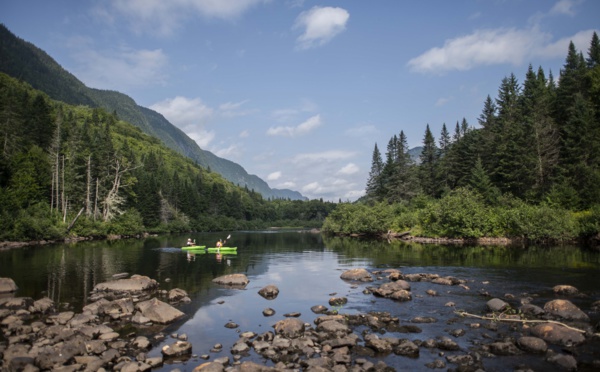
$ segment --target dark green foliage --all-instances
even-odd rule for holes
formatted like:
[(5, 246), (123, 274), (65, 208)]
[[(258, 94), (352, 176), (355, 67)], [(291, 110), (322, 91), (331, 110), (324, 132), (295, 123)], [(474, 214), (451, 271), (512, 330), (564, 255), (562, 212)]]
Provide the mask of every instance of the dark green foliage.
[(493, 231), (493, 224), (489, 220), (491, 216), (481, 196), (477, 193), (464, 188), (459, 188), (452, 191), (437, 202), (430, 205), (422, 211), (420, 222), (423, 228), (423, 232), (426, 236), (458, 238), (479, 238), (485, 236), (491, 236)]
[[(0, 111), (7, 120), (0, 128), (0, 134), (6, 145), (0, 159), (0, 195), (1, 237), (6, 240), (54, 239), (71, 235), (100, 237), (110, 235), (136, 235), (146, 232), (183, 232), (193, 230), (228, 230), (269, 227), (275, 224), (299, 227), (319, 227), (336, 204), (319, 201), (264, 200), (259, 193), (231, 184), (216, 173), (205, 170), (189, 159), (163, 146), (159, 141), (102, 109), (79, 106), (75, 107), (53, 101), (41, 93), (0, 73)], [(69, 224), (77, 218), (76, 223), (67, 231)]]
[[(571, 42), (558, 83), (540, 67), (536, 71), (529, 65), (522, 86), (513, 73), (501, 80), (497, 99), (487, 97), (478, 121), (480, 128), (471, 128), (465, 119), (457, 122), (451, 139), (445, 123), (442, 127), (438, 148), (427, 124), (418, 166), (401, 167), (404, 139), (394, 136), (390, 139), (386, 161), (378, 186), (384, 193), (368, 193), (371, 210), (357, 209), (356, 214), (365, 217), (365, 226), (371, 226), (373, 218), (390, 203), (398, 208), (392, 219), (383, 221), (376, 233), (383, 233), (386, 229), (405, 230), (426, 236), (472, 238), (487, 236), (507, 236), (539, 241), (554, 240), (561, 241), (598, 234), (597, 204), (600, 199), (600, 41), (594, 32), (586, 59)], [(362, 225), (354, 215), (347, 214), (348, 221), (344, 221), (340, 211), (335, 223), (325, 223), (334, 232), (336, 226), (344, 233), (372, 231)], [(403, 181), (410, 180), (409, 174), (418, 175), (420, 189)], [(347, 226), (355, 226), (361, 230), (352, 231)], [(577, 211), (577, 219), (571, 211)]]

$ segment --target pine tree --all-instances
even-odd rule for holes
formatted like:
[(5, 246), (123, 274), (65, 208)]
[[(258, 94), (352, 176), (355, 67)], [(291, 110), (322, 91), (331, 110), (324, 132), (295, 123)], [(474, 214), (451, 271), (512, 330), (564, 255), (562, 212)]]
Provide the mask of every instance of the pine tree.
[(598, 36), (596, 32), (594, 32), (590, 43), (590, 47), (588, 51), (588, 57), (586, 60), (588, 69), (592, 69), (600, 64), (600, 41)]
[(450, 154), (451, 139), (445, 123), (443, 123), (440, 135), (439, 145), (440, 159), (440, 177), (441, 187), (445, 190), (449, 190), (452, 186), (453, 182), (452, 171), (452, 158)]
[(495, 149), (492, 178), (495, 184), (500, 186), (503, 191), (519, 197), (523, 197), (531, 181), (528, 175), (528, 168), (531, 163), (530, 155), (528, 151), (529, 144), (525, 138), (526, 128), (523, 124), (523, 119), (519, 102), (520, 87), (515, 76), (512, 74), (508, 77), (503, 79), (499, 91), (499, 95), (496, 101), (498, 108), (497, 124), (494, 128), (494, 139), (498, 145)]
[(469, 180), (469, 185), (479, 193), (484, 199), (487, 203), (492, 205), (496, 203), (500, 195), (500, 191), (494, 186), (489, 177), (484, 167), (480, 157), (478, 157), (474, 167), (472, 169)]
[(407, 142), (407, 138), (403, 131), (401, 131), (396, 143), (396, 147), (397, 157), (395, 163), (393, 175), (389, 186), (387, 190), (387, 198), (389, 202), (395, 202), (410, 201), (413, 197), (417, 195), (418, 191), (417, 183), (415, 179), (415, 170), (416, 168), (413, 161), (410, 156)]
[(376, 143), (372, 155), (372, 162), (366, 189), (366, 196), (373, 199), (377, 200), (382, 196), (383, 188), (381, 181), (381, 176), (383, 169), (384, 164), (383, 163), (380, 152)]
[(427, 124), (423, 141), (423, 149), (420, 156), (419, 177), (421, 187), (426, 195), (434, 197), (438, 197), (441, 191), (440, 188), (438, 170), (439, 150), (435, 143), (435, 139), (430, 130), (429, 124)]
[(528, 178), (533, 180), (531, 190), (537, 199), (550, 190), (551, 184), (557, 173), (559, 154), (559, 140), (557, 128), (551, 116), (552, 94), (548, 87), (548, 83), (545, 78), (543, 68), (539, 67), (537, 75), (530, 64), (525, 80), (521, 97), (521, 103), (524, 127), (524, 139), (529, 145), (524, 148), (527, 152), (523, 154), (523, 162), (530, 162)]

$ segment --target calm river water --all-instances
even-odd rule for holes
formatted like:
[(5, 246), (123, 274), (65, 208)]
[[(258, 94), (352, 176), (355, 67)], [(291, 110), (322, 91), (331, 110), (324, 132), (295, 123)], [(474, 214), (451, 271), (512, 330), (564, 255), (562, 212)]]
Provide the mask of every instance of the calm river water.
[[(600, 253), (573, 246), (516, 248), (502, 247), (422, 245), (324, 236), (304, 231), (265, 231), (261, 232), (232, 232), (227, 245), (239, 247), (237, 255), (223, 255), (220, 261), (215, 254), (190, 256), (180, 249), (189, 237), (204, 245), (213, 246), (216, 241), (226, 237), (227, 233), (209, 233), (161, 236), (140, 240), (99, 241), (29, 247), (0, 251), (0, 277), (12, 277), (19, 287), (16, 296), (37, 299), (47, 296), (64, 307), (80, 311), (94, 285), (111, 279), (114, 274), (123, 273), (146, 275), (158, 281), (161, 289), (180, 288), (186, 290), (193, 302), (179, 307), (187, 317), (163, 330), (165, 334), (187, 334), (195, 355), (210, 354), (212, 358), (230, 356), (229, 349), (239, 336), (239, 332), (252, 331), (258, 334), (272, 330), (272, 325), (283, 318), (286, 313), (299, 312), (303, 321), (310, 323), (318, 316), (309, 309), (315, 305), (329, 306), (328, 301), (331, 296), (346, 296), (349, 303), (338, 310), (342, 313), (386, 311), (406, 322), (416, 316), (432, 316), (441, 320), (435, 326), (423, 327), (423, 333), (395, 336), (421, 340), (447, 334), (448, 330), (458, 328), (453, 310), (458, 309), (477, 314), (485, 313), (486, 293), (494, 297), (503, 297), (510, 293), (517, 299), (530, 294), (539, 307), (553, 297), (552, 287), (558, 284), (568, 284), (577, 287), (583, 295), (571, 300), (586, 311), (592, 302), (600, 299)], [(433, 273), (453, 276), (467, 280), (468, 290), (457, 286), (436, 289), (440, 294), (434, 298), (423, 293), (433, 286), (423, 283), (412, 283), (413, 301), (402, 303), (362, 293), (369, 284), (352, 284), (340, 279), (341, 272), (351, 268), (365, 268), (371, 271), (394, 267), (405, 273)], [(439, 358), (438, 351), (421, 352), (420, 358), (413, 359), (392, 355), (380, 358), (397, 369), (428, 370), (424, 364)], [(226, 289), (215, 285), (211, 282), (214, 277), (232, 273), (243, 273), (251, 280), (245, 290)], [(197, 357), (183, 362), (167, 365), (156, 371), (169, 371), (175, 368), (188, 372), (203, 361)], [(281, 291), (275, 300), (266, 300), (257, 293), (261, 288), (274, 283)], [(502, 358), (502, 366), (484, 362), (489, 370), (514, 369), (505, 362), (519, 365), (523, 360)], [(158, 356), (162, 346), (175, 341), (168, 337), (149, 352), (147, 356)], [(527, 364), (552, 371), (552, 366), (542, 361), (530, 360)], [(458, 341), (466, 351), (478, 335)], [(262, 311), (268, 307), (277, 311), (274, 316), (264, 318)], [(220, 353), (211, 353), (210, 349), (219, 342), (225, 346)], [(240, 328), (230, 329), (223, 326), (230, 321), (237, 323)], [(589, 313), (595, 325), (600, 319), (600, 315)], [(456, 303), (455, 309), (444, 306), (449, 300)], [(262, 361), (257, 355), (242, 360)], [(475, 320), (462, 320), (463, 326)]]

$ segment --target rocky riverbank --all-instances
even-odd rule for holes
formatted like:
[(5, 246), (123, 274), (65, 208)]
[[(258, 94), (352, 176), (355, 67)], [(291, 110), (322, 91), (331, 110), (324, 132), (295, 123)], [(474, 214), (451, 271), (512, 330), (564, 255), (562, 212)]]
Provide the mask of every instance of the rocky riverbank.
[[(96, 285), (81, 312), (59, 311), (51, 300), (18, 297), (18, 284), (7, 278), (0, 278), (0, 325), (2, 332), (0, 339), (1, 371), (76, 371), (83, 370), (148, 371), (168, 363), (175, 371), (182, 362), (197, 364), (194, 371), (386, 371), (399, 370), (404, 361), (428, 360), (420, 364), (423, 370), (440, 368), (464, 371), (499, 370), (497, 366), (520, 359), (518, 370), (600, 370), (600, 324), (596, 324), (600, 307), (599, 299), (590, 299), (588, 308), (581, 309), (570, 300), (587, 296), (568, 284), (552, 288), (555, 298), (538, 305), (535, 294), (527, 294), (494, 296), (486, 291), (479, 293), (482, 305), (477, 313), (461, 311), (461, 294), (471, 291), (468, 279), (442, 276), (432, 273), (405, 274), (398, 270), (373, 271), (354, 269), (342, 273), (340, 279), (350, 283), (364, 294), (400, 306), (413, 303), (415, 298), (431, 298), (433, 303), (449, 293), (457, 293), (441, 306), (453, 315), (442, 319), (423, 308), (413, 319), (402, 320), (390, 312), (375, 308), (365, 313), (345, 314), (341, 311), (349, 299), (333, 294), (328, 301), (329, 307), (317, 304), (310, 309), (317, 315), (313, 322), (303, 322), (301, 313), (289, 313), (268, 331), (256, 334), (253, 330), (239, 330), (239, 339), (231, 345), (216, 344), (210, 354), (196, 355), (185, 334), (163, 334), (166, 325), (184, 321), (189, 315), (179, 311), (180, 304), (191, 301), (182, 289), (161, 290), (158, 282), (148, 277), (124, 274), (116, 276), (114, 280)], [(213, 279), (214, 285), (244, 289), (250, 281), (244, 274), (232, 274)], [(280, 292), (276, 286), (270, 284), (256, 293), (266, 298), (276, 298)], [(165, 343), (159, 356), (147, 357), (158, 343)], [(275, 313), (272, 308), (262, 311), (265, 318)], [(229, 350), (227, 356), (212, 357), (218, 353)], [(223, 327), (239, 328), (233, 321)]]

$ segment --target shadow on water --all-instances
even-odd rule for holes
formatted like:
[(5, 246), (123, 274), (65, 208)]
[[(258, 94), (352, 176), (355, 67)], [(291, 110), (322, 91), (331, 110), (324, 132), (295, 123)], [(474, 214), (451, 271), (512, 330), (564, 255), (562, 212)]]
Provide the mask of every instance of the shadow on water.
[[(455, 246), (394, 242), (325, 236), (304, 231), (269, 231), (265, 232), (234, 232), (226, 245), (239, 247), (236, 255), (199, 254), (189, 255), (179, 248), (190, 238), (203, 245), (212, 246), (230, 233), (204, 233), (153, 237), (143, 240), (95, 241), (22, 248), (0, 251), (0, 276), (13, 278), (19, 287), (16, 296), (37, 299), (47, 296), (66, 307), (78, 311), (88, 302), (89, 294), (96, 284), (109, 280), (116, 274), (124, 273), (145, 275), (158, 281), (161, 289), (182, 288), (189, 294), (191, 302), (178, 307), (186, 314), (185, 318), (163, 330), (167, 335), (171, 333), (186, 334), (193, 347), (194, 355), (208, 354), (212, 357), (230, 356), (229, 347), (239, 338), (239, 332), (252, 331), (260, 334), (271, 330), (274, 323), (285, 318), (285, 313), (300, 312), (303, 322), (312, 323), (317, 316), (310, 310), (313, 305), (329, 306), (328, 301), (331, 296), (346, 296), (349, 303), (338, 310), (343, 313), (362, 313), (374, 310), (386, 311), (406, 322), (418, 315), (439, 317), (439, 323), (423, 327), (421, 334), (396, 334), (392, 336), (421, 340), (447, 334), (449, 330), (459, 327), (468, 328), (469, 320), (456, 320), (454, 310), (458, 308), (480, 314), (485, 310), (485, 302), (492, 296), (505, 297), (508, 293), (518, 297), (533, 295), (538, 306), (555, 296), (551, 289), (556, 284), (571, 284), (585, 294), (572, 301), (585, 310), (594, 301), (600, 299), (600, 254), (574, 246), (516, 248), (501, 246)], [(368, 286), (384, 282), (385, 278), (378, 278), (375, 283), (350, 284), (339, 278), (344, 269), (363, 267), (371, 271), (392, 268), (400, 269), (404, 273), (432, 273), (464, 279), (469, 290), (456, 286), (435, 289), (440, 295), (432, 297), (425, 294), (432, 286), (426, 283), (412, 283), (413, 301), (400, 303), (362, 293)], [(427, 370), (424, 365), (440, 356), (423, 352), (417, 360), (391, 356), (376, 357), (399, 369)], [(212, 283), (213, 278), (232, 273), (244, 273), (251, 281), (243, 291), (223, 288)], [(174, 365), (167, 365), (156, 371), (167, 371), (173, 368), (190, 371), (203, 361), (193, 358)], [(463, 351), (484, 340), (483, 331), (473, 332), (471, 336), (458, 340)], [(278, 285), (281, 294), (275, 299), (267, 300), (258, 295), (258, 290), (269, 284)], [(158, 343), (147, 355), (159, 355), (161, 347), (175, 341), (169, 337)], [(224, 345), (223, 351), (215, 354), (209, 351), (217, 342)], [(265, 317), (262, 312), (267, 307), (275, 310), (275, 316)], [(491, 370), (504, 370), (490, 361), (485, 364)], [(529, 361), (530, 365), (548, 369), (548, 364)], [(240, 328), (228, 329), (223, 326), (234, 321)], [(445, 307), (448, 301), (456, 301), (456, 308)], [(137, 329), (140, 334), (152, 332), (156, 329)], [(248, 359), (263, 362), (259, 356), (253, 355)], [(594, 322), (599, 322), (598, 314), (590, 314)], [(514, 366), (523, 361), (515, 359)]]

